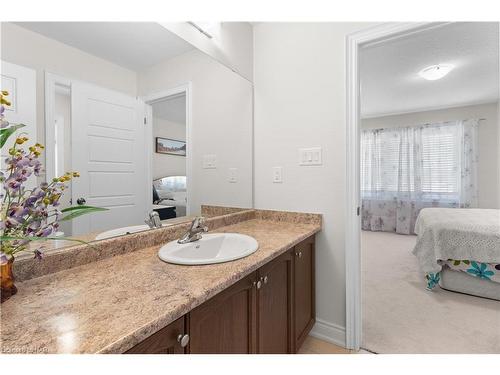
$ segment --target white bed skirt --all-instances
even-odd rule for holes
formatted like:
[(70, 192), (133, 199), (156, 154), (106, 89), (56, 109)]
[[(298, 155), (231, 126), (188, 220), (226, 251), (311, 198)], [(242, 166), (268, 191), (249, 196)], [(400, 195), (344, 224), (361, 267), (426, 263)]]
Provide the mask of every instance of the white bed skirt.
[(447, 267), (443, 267), (439, 284), (440, 284), (441, 288), (451, 291), (458, 292), (481, 297), (498, 300), (500, 301), (500, 283), (481, 279), (477, 277), (473, 277), (462, 272), (451, 270)]

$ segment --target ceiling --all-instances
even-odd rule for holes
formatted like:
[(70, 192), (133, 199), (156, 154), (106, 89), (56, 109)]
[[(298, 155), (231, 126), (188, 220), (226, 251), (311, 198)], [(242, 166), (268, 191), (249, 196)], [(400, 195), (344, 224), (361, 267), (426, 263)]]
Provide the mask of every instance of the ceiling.
[[(360, 52), (361, 104), (361, 116), (365, 118), (475, 104), (499, 101), (499, 24), (492, 22), (462, 22), (449, 24), (366, 46)], [(444, 78), (434, 81), (427, 81), (419, 76), (418, 72), (428, 66), (446, 63), (452, 64), (456, 67)]]
[(192, 50), (193, 46), (169, 31), (158, 23), (150, 22), (16, 22), (20, 26), (109, 61), (135, 71), (139, 71), (186, 52)]
[(153, 116), (159, 118), (172, 122), (180, 124), (186, 124), (186, 98), (185, 94), (184, 94), (153, 103), (152, 105), (153, 111)]

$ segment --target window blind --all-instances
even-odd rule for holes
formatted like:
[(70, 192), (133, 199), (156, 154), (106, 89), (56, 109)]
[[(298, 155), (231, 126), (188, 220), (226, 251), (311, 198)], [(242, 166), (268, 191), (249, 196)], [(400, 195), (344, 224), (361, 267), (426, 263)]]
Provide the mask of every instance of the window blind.
[(437, 125), (387, 129), (363, 130), (361, 140), (361, 189), (363, 198), (386, 193), (404, 193), (411, 194), (418, 192), (422, 197), (430, 199), (455, 199), (458, 195), (460, 179), (460, 130), (459, 121)]

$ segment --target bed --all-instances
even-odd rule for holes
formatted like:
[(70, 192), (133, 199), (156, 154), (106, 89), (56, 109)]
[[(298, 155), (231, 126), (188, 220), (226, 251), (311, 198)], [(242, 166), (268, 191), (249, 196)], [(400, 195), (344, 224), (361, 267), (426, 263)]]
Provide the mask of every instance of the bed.
[(426, 278), (427, 288), (431, 290), (438, 285), (445, 289), (500, 300), (500, 210), (494, 209), (461, 209), (439, 208), (426, 208), (421, 210), (415, 225), (415, 231), (418, 237), (413, 253), (417, 258)]
[(157, 205), (170, 206), (175, 206), (176, 217), (186, 216), (187, 197), (186, 180), (186, 176), (168, 176), (153, 180), (153, 203)]

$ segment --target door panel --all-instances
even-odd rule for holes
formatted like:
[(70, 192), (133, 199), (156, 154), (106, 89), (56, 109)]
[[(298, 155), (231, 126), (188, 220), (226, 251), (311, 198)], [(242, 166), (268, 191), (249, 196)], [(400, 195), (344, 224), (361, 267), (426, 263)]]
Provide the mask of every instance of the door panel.
[(258, 352), (262, 354), (281, 354), (293, 352), (292, 341), (292, 300), (293, 258), (289, 251), (263, 267), (259, 270), (259, 280), (263, 283), (258, 290), (257, 308), (258, 346)]
[(315, 280), (314, 265), (315, 261), (314, 256), (314, 236), (297, 245), (294, 250), (294, 295), (295, 331), (296, 349), (298, 350), (307, 336), (315, 321)]
[(256, 274), (252, 274), (193, 310), (189, 314), (189, 332), (190, 336), (189, 353), (198, 354), (238, 354), (255, 353), (255, 300), (256, 296), (254, 283)]
[(86, 204), (107, 208), (109, 211), (81, 217), (73, 221), (73, 235), (106, 230), (123, 226), (141, 224), (147, 213), (145, 184), (146, 180), (145, 170), (148, 155), (146, 151), (143, 120), (144, 114), (144, 104), (135, 98), (113, 91), (83, 83), (77, 82), (72, 84), (72, 118), (73, 122), (72, 147), (73, 168), (80, 172), (81, 177), (72, 181), (72, 197), (74, 202), (81, 197), (85, 198)]

